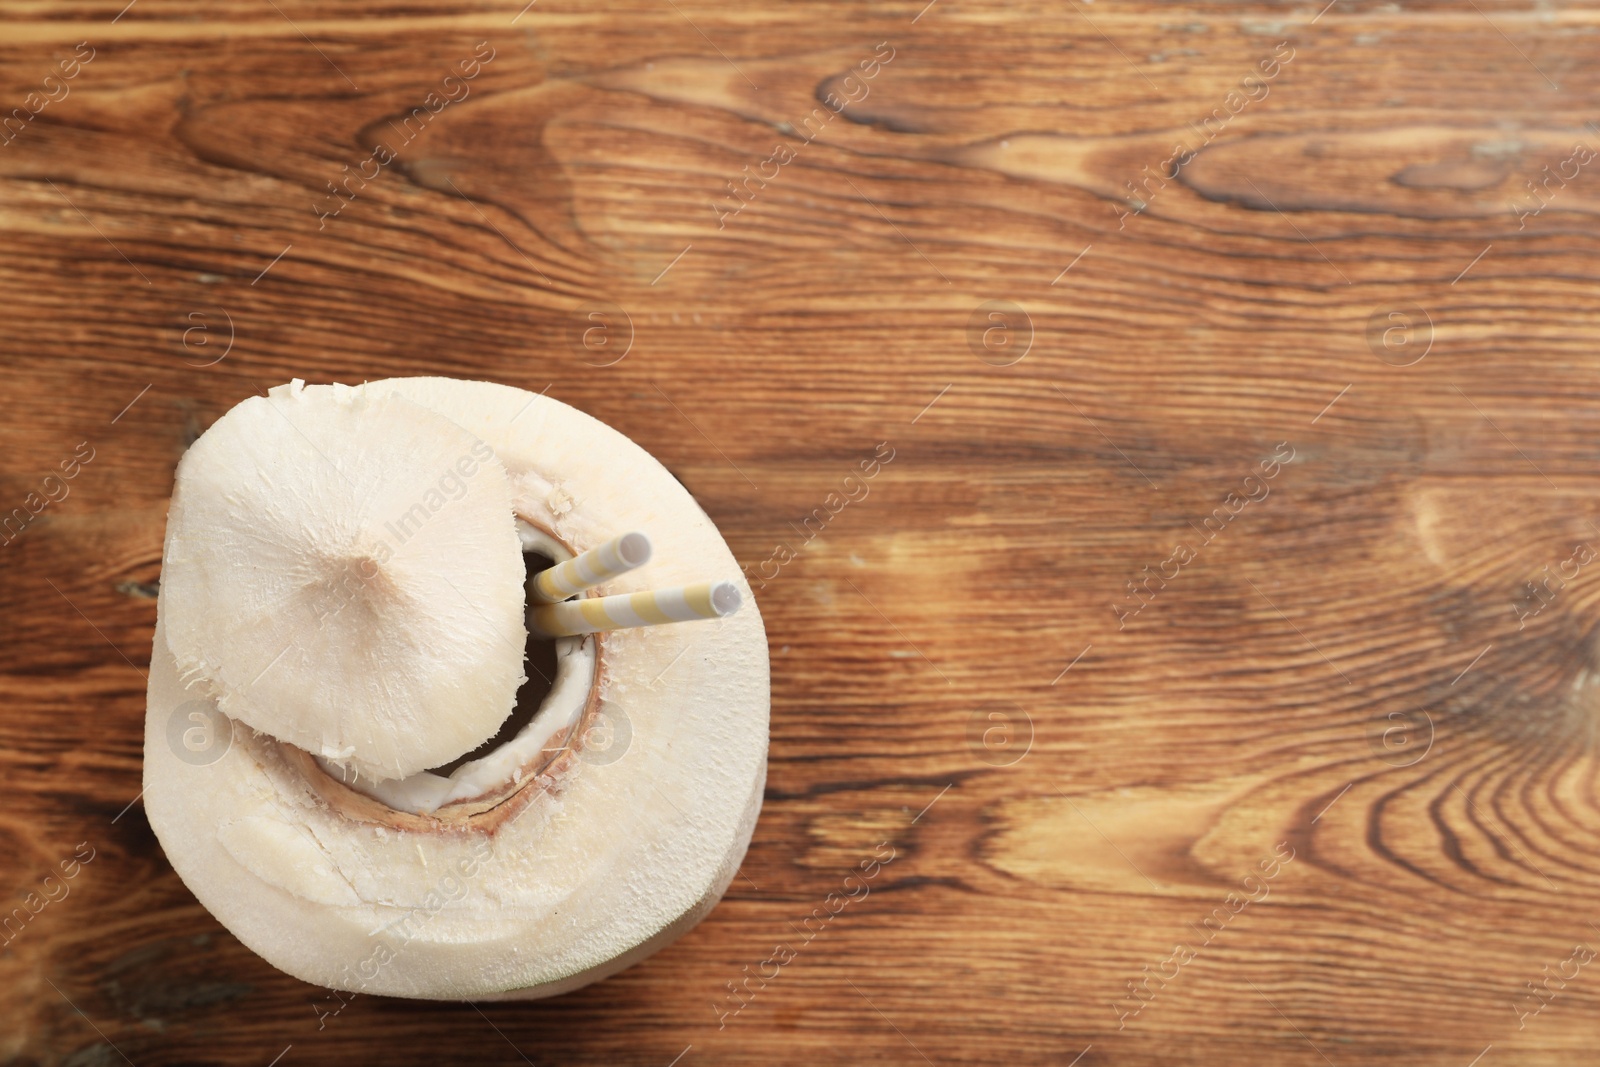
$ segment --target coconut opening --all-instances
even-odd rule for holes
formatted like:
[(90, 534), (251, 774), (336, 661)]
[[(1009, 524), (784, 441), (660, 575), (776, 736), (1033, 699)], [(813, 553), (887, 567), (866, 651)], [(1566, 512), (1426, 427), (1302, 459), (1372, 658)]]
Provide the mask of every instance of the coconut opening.
[[(402, 778), (377, 781), (364, 779), (336, 761), (314, 756), (315, 762), (327, 775), (349, 788), (398, 811), (429, 815), (450, 804), (500, 793), (518, 785), (579, 740), (579, 725), (598, 679), (599, 642), (594, 635), (548, 639), (530, 634), (525, 647), (527, 680), (518, 691), (514, 709), (493, 738), (442, 766)], [(541, 569), (572, 558), (574, 553), (555, 537), (519, 518), (517, 525), (530, 579)]]
[[(518, 690), (512, 712), (495, 735), (473, 750), (441, 766), (429, 769), (428, 773), (446, 777), (465, 764), (486, 756), (510, 742), (530, 724), (554, 686), (558, 669), (557, 640), (543, 636), (530, 629), (524, 650), (526, 679)], [(524, 551), (527, 573), (530, 577), (562, 561), (539, 551)]]

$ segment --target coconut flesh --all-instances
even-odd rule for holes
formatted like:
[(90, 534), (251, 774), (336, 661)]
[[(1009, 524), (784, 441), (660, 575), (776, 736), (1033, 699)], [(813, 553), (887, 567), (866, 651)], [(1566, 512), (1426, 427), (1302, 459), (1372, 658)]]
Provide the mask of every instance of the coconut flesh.
[[(435, 999), (511, 999), (564, 993), (638, 961), (691, 928), (718, 901), (740, 864), (758, 813), (765, 778), (769, 685), (764, 629), (736, 563), (709, 519), (670, 473), (625, 436), (556, 400), (490, 383), (419, 377), (346, 387), (288, 385), (239, 405), (201, 438), (180, 465), (169, 525), (151, 673), (145, 743), (145, 805), (152, 826), (180, 877), (224, 925), (270, 963), (308, 982), (341, 990)], [(523, 673), (523, 552), (560, 560), (633, 528), (650, 531), (653, 560), (589, 592), (626, 593), (728, 577), (744, 592), (745, 610), (726, 618), (558, 639), (552, 686), (525, 726), (487, 752), (477, 752), (508, 720)]]

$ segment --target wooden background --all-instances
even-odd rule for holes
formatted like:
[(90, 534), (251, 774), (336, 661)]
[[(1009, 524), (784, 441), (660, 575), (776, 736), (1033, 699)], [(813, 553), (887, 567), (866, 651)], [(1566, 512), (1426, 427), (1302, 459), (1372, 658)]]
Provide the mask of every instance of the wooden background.
[[(0, 1062), (22, 1064), (721, 1063), (1591, 1065), (1600, 1009), (1600, 828), (1596, 790), (1597, 652), (1596, 503), (1600, 176), (1572, 146), (1600, 147), (1600, 12), (1575, 5), (1149, 2), (788, 4), (465, 2), (83, 0), (0, 8), (0, 106), (19, 108), (81, 41), (95, 56), (0, 154), (0, 332), (5, 374), (0, 490), (9, 511), (85, 440), (95, 459), (1, 554), (0, 887), (12, 907), (83, 842), (95, 858), (0, 954)], [(238, 400), (292, 376), (350, 382), (405, 373), (487, 378), (549, 393), (618, 426), (670, 465), (717, 521), (741, 562), (757, 568), (881, 441), (895, 460), (757, 595), (772, 639), (774, 718), (767, 802), (740, 879), (703, 926), (641, 967), (554, 1002), (474, 1007), (357, 998), (318, 1028), (325, 993), (275, 972), (211, 920), (170, 870), (136, 799), (156, 577), (173, 466), (192, 438)], [(329, 190), (485, 40), (493, 61), (333, 219)], [(882, 841), (896, 851), (871, 891), (805, 944), (800, 925)], [(715, 204), (782, 144), (794, 157), (721, 229)], [(759, 971), (780, 944), (796, 954), (736, 1015), (727, 985)], [(807, 143), (800, 121), (852, 84), (858, 98)], [(1214, 140), (1174, 177), (1163, 165), (1213, 115)], [(1228, 95), (1265, 60), (1291, 55), (1254, 101)], [(882, 41), (894, 54), (869, 82), (844, 80)], [(1264, 486), (1209, 543), (1203, 519)], [(1126, 583), (1166, 567), (1136, 616)], [(1294, 460), (1247, 484), (1282, 441)], [(1201, 923), (1220, 907), (1227, 925), (1205, 945)], [(1276, 849), (1295, 858), (1246, 884)]]

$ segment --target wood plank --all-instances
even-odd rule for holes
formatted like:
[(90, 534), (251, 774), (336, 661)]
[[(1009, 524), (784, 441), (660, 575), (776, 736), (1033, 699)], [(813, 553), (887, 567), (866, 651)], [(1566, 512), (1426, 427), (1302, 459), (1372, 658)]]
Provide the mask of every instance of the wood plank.
[[(1594, 676), (1600, 599), (1591, 568), (1529, 592), (1600, 535), (1591, 489), (1600, 369), (1593, 354), (1599, 180), (1574, 145), (1600, 150), (1594, 10), (1502, 4), (1132, 4), (674, 5), (189, 3), (12, 5), (0, 52), (0, 107), (19, 107), (83, 40), (95, 56), (0, 153), (5, 418), (0, 421), (0, 506), (17, 507), (84, 441), (95, 458), (1, 553), (0, 769), (14, 796), (0, 822), (0, 885), (18, 901), (83, 843), (95, 856), (0, 954), (0, 1061), (24, 1063), (309, 1063), (396, 1058), (587, 1064), (858, 1062), (1157, 1064), (1590, 1064), (1600, 993), (1588, 973), (1528, 992), (1600, 935)], [(618, 427), (661, 458), (703, 503), (751, 574), (784, 543), (801, 551), (756, 593), (772, 639), (775, 719), (766, 805), (741, 879), (702, 927), (643, 965), (555, 1002), (475, 1007), (358, 998), (318, 1029), (317, 990), (275, 972), (208, 917), (171, 871), (138, 805), (144, 692), (171, 470), (187, 444), (237, 401), (288, 377), (346, 381), (427, 372), (548, 391)], [(870, 490), (806, 543), (796, 528), (880, 441), (896, 451)], [(872, 892), (807, 940), (804, 920), (881, 841), (897, 851)], [(484, 40), (495, 50), (464, 98), (420, 124), (412, 112)], [(613, 366), (577, 341), (599, 306), (621, 309)], [(736, 1013), (728, 992), (782, 944), (796, 956)], [(384, 143), (396, 156), (340, 207), (329, 191)]]

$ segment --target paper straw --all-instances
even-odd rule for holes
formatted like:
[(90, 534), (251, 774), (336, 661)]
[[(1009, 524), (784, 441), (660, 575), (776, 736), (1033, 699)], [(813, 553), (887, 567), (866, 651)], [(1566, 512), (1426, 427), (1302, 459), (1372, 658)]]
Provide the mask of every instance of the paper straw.
[(698, 583), (676, 588), (580, 599), (553, 604), (535, 605), (528, 612), (528, 625), (536, 632), (549, 637), (569, 636), (649, 625), (725, 617), (737, 611), (743, 601), (738, 588), (730, 581)]
[(571, 559), (540, 572), (533, 577), (529, 592), (536, 600), (548, 603), (560, 602), (583, 591), (627, 572), (647, 562), (651, 555), (651, 545), (647, 536), (640, 532), (630, 532), (610, 540)]

